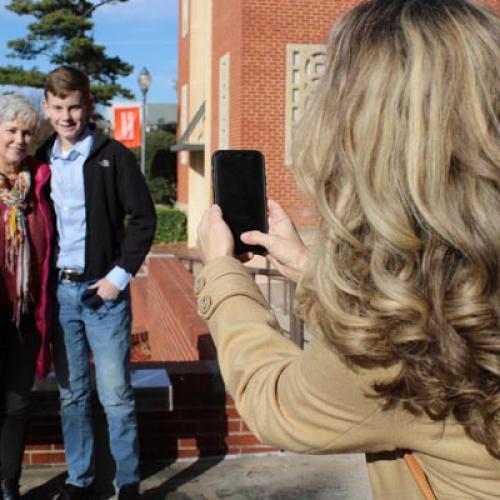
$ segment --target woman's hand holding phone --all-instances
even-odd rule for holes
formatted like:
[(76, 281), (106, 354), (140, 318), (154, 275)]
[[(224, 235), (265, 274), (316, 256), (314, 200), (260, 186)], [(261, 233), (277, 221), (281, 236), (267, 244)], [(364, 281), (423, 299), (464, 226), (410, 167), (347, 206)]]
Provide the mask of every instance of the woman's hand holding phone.
[[(296, 230), (290, 218), (279, 204), (269, 199), (268, 204), (269, 230), (268, 234), (258, 231), (250, 231), (242, 234), (241, 238), (245, 243), (253, 245), (260, 245), (266, 248), (269, 257), (273, 265), (287, 278), (296, 282), (299, 278), (308, 256), (308, 250)], [(202, 261), (206, 264), (216, 258), (224, 256), (234, 256), (234, 241), (231, 231), (223, 219), (220, 207), (213, 204), (204, 214), (198, 228), (198, 240), (197, 244)], [(238, 256), (241, 260), (247, 260), (252, 257), (252, 253)]]
[(221, 208), (217, 205), (213, 205), (205, 211), (198, 228), (198, 238), (197, 245), (202, 261), (205, 264), (219, 257), (226, 256), (233, 256), (234, 250), (234, 240), (231, 232), (227, 224), (223, 219)]
[(258, 231), (249, 231), (241, 234), (241, 240), (245, 243), (251, 245), (260, 245), (266, 248), (270, 261), (278, 270), (281, 274), (292, 281), (297, 282), (300, 276), (308, 256), (308, 250), (296, 230), (289, 216), (277, 202), (273, 200), (268, 200), (268, 213), (269, 233), (265, 233)]

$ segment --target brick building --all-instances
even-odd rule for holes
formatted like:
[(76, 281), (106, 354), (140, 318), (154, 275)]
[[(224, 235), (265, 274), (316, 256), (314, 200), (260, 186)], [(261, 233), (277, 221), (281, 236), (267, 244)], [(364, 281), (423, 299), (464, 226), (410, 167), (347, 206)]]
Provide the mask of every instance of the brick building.
[(260, 149), (266, 158), (268, 196), (281, 202), (298, 224), (306, 224), (311, 221), (310, 212), (296, 189), (290, 166), (290, 137), (293, 124), (298, 119), (305, 100), (321, 73), (324, 63), (324, 45), (333, 22), (343, 13), (356, 4), (358, 0), (179, 0), (179, 106), (178, 203), (187, 207), (189, 222), (189, 243), (194, 244), (196, 227), (202, 212), (209, 205), (211, 193), (210, 173), (210, 155), (217, 149)]
[[(195, 233), (201, 214), (211, 201), (210, 158), (215, 149), (259, 149), (265, 154), (268, 191), (268, 196), (278, 200), (289, 212), (298, 225), (306, 225), (311, 222), (310, 212), (296, 189), (290, 166), (290, 135), (292, 127), (299, 117), (306, 98), (320, 75), (323, 67), (325, 45), (332, 23), (361, 0), (179, 0), (179, 63), (178, 86), (179, 90), (178, 203), (187, 208), (189, 224), (189, 245), (195, 244)], [(484, 0), (492, 8), (500, 10), (500, 0)]]

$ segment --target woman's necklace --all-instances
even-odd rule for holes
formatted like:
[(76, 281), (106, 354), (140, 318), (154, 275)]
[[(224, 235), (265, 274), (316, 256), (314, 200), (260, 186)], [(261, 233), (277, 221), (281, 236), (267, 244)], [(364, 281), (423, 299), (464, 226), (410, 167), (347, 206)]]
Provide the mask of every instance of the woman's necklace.
[(1, 174), (8, 180), (12, 187), (15, 183), (18, 178), (19, 174), (19, 172), (24, 169), (23, 168), (24, 165), (20, 165), (19, 167), (15, 167), (14, 169), (10, 168), (4, 168), (0, 167), (0, 174)]

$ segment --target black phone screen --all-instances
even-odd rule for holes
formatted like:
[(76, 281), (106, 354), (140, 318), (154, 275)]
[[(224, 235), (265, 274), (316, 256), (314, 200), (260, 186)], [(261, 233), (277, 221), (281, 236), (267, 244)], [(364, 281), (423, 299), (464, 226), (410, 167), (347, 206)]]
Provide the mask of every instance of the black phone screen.
[(250, 150), (221, 150), (215, 152), (212, 158), (214, 194), (214, 201), (221, 207), (224, 219), (231, 230), (235, 241), (235, 255), (249, 252), (264, 254), (266, 250), (262, 247), (246, 245), (239, 238), (240, 234), (246, 231), (255, 230), (267, 232), (266, 188), (264, 158), (260, 151)]

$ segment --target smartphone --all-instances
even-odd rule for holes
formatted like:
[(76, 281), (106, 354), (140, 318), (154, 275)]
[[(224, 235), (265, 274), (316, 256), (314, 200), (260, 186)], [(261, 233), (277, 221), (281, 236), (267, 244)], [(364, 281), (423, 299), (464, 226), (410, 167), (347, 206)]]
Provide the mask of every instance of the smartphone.
[(103, 304), (103, 300), (97, 293), (97, 288), (88, 288), (81, 294), (81, 300), (84, 305), (94, 310), (99, 309)]
[(265, 255), (266, 251), (264, 247), (255, 245), (247, 245), (240, 240), (240, 236), (244, 231), (257, 230), (268, 233), (265, 167), (264, 157), (261, 152), (254, 150), (217, 150), (212, 156), (212, 175), (214, 195), (214, 202), (221, 207), (224, 219), (231, 231), (235, 242), (235, 255), (240, 255), (249, 252), (256, 254)]

